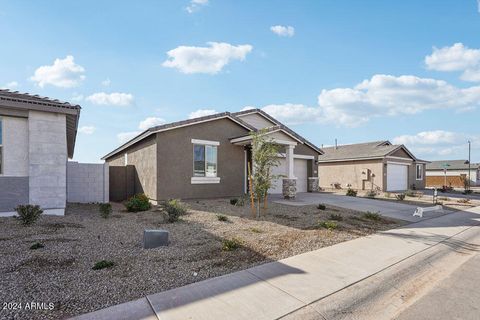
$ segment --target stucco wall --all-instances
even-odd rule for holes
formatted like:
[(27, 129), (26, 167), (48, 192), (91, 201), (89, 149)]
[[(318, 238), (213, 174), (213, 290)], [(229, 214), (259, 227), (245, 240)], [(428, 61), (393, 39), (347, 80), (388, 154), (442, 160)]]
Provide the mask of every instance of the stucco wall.
[(422, 178), (421, 180), (417, 180), (416, 177), (416, 163), (414, 162), (413, 164), (409, 166), (409, 171), (408, 169), (409, 175), (409, 188), (412, 188), (412, 184), (413, 186), (414, 184), (416, 189), (424, 189), (426, 184), (426, 177), (425, 170), (426, 166), (425, 164), (421, 164), (423, 173)]
[(28, 118), (9, 117), (1, 116), (3, 127), (3, 136), (2, 140), (3, 146), (3, 176), (20, 177), (27, 177), (29, 173), (29, 169), (28, 124)]
[(104, 203), (109, 202), (109, 171), (108, 164), (96, 164), (88, 163), (68, 162), (67, 169), (67, 201), (75, 203)]
[(127, 155), (128, 165), (132, 165), (134, 168), (134, 193), (145, 193), (150, 198), (157, 201), (157, 143), (156, 136), (154, 133), (153, 135), (142, 141), (130, 147), (120, 154), (106, 160), (107, 163), (111, 166), (125, 166), (125, 152)]
[[(321, 188), (332, 188), (334, 183), (340, 183), (342, 188), (347, 188), (347, 184), (351, 184), (352, 189), (366, 190), (375, 189), (383, 190), (384, 183), (383, 174), (383, 164), (382, 160), (366, 160), (364, 161), (348, 161), (342, 162), (320, 163), (318, 167), (319, 173), (319, 183)], [(370, 168), (371, 176), (369, 180), (364, 180), (365, 176), (361, 173)]]
[(66, 204), (66, 176), (67, 154), (66, 127), (66, 116), (63, 114), (29, 111), (29, 119), (28, 123), (29, 135), (29, 192), (29, 202), (32, 204), (38, 204), (44, 209), (61, 209), (62, 214)]
[[(231, 144), (229, 138), (235, 137), (246, 134), (247, 130), (230, 120), (225, 119), (216, 120), (163, 132), (157, 135), (158, 146), (157, 150), (158, 168), (158, 200), (173, 198), (208, 198), (234, 196), (242, 195), (244, 189), (245, 156), (243, 147)], [(218, 149), (218, 161), (217, 176), (221, 178), (219, 184), (191, 184), (191, 179), (193, 175), (193, 146), (191, 139), (207, 140), (220, 142)]]

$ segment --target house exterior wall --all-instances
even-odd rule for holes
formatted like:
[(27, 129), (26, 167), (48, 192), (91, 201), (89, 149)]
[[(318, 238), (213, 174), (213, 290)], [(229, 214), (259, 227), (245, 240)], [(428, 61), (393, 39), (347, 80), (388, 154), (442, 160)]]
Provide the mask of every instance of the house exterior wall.
[(78, 203), (105, 203), (109, 202), (109, 168), (107, 163), (103, 164), (68, 162), (67, 167), (67, 202)]
[(27, 177), (29, 172), (28, 127), (28, 118), (10, 117), (2, 117), (3, 129), (3, 159), (4, 169), (3, 176), (18, 177)]
[(239, 118), (257, 129), (260, 129), (268, 127), (274, 126), (275, 124), (271, 122), (264, 117), (260, 115), (257, 113), (251, 113), (253, 114), (239, 115), (238, 118)]
[(49, 214), (64, 214), (64, 210), (66, 206), (66, 173), (67, 159), (66, 114), (61, 114), (33, 111), (29, 111), (28, 125), (29, 139), (29, 203), (39, 205), (42, 209), (50, 211)]
[[(342, 188), (346, 188), (349, 183), (353, 189), (364, 190), (369, 190), (373, 188), (375, 190), (384, 190), (385, 182), (386, 178), (384, 176), (384, 165), (383, 160), (363, 160), (353, 161), (331, 162), (321, 163), (318, 165), (319, 185), (323, 188), (333, 188), (335, 183), (339, 183)], [(369, 168), (370, 174), (369, 180), (362, 172)]]
[(417, 180), (416, 177), (416, 167), (417, 163), (415, 162), (409, 167), (408, 171), (409, 175), (408, 181), (409, 179), (409, 188), (413, 189), (413, 184), (415, 187), (415, 189), (424, 189), (426, 186), (426, 173), (425, 168), (426, 170), (426, 165), (424, 164), (418, 164), (422, 166), (422, 172), (423, 172), (421, 180)]
[[(247, 134), (248, 130), (228, 119), (224, 118), (166, 131), (157, 134), (157, 188), (158, 200), (173, 198), (184, 198), (182, 199), (223, 197), (240, 195), (244, 192), (245, 162), (245, 154), (243, 146), (232, 145), (228, 139)], [(193, 146), (191, 139), (217, 141), (221, 144), (217, 147), (217, 175), (220, 179), (220, 183), (204, 184), (192, 184), (191, 179), (193, 175)]]
[(134, 185), (133, 190), (135, 194), (140, 193), (144, 193), (151, 199), (155, 201), (158, 199), (157, 190), (157, 142), (156, 133), (142, 141), (130, 147), (123, 152), (105, 161), (111, 166), (125, 166), (125, 154), (127, 154), (127, 165), (130, 165), (134, 167)]

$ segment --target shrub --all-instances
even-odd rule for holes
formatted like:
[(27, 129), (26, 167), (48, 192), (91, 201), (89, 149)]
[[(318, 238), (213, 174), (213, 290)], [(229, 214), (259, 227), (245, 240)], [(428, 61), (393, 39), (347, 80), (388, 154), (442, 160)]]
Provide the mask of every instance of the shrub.
[(241, 242), (237, 239), (235, 238), (231, 238), (233, 239), (224, 239), (222, 242), (222, 250), (227, 251), (232, 251), (237, 249), (241, 246)]
[(357, 191), (350, 188), (347, 190), (347, 191), (346, 195), (349, 196), (356, 197), (357, 195)]
[(262, 230), (258, 228), (253, 227), (249, 229), (251, 230), (250, 231), (254, 233), (263, 233), (263, 230)]
[(324, 204), (318, 204), (317, 207), (317, 209), (322, 210), (326, 210), (326, 205)]
[(149, 199), (145, 194), (141, 193), (142, 194), (137, 194), (131, 197), (125, 204), (127, 211), (132, 212), (146, 211), (150, 209), (151, 207), (151, 203), (150, 205)]
[(102, 217), (106, 219), (106, 218), (110, 217), (109, 216), (112, 212), (112, 207), (110, 203), (101, 203), (99, 206), (99, 210)]
[(22, 221), (23, 225), (30, 225), (37, 221), (40, 216), (43, 212), (39, 206), (37, 205), (20, 205), (15, 208), (15, 210), (18, 214), (18, 218)]
[(116, 264), (113, 261), (103, 260), (96, 262), (94, 266), (91, 268), (94, 270), (100, 270), (106, 268), (110, 268), (114, 266)]
[(366, 193), (366, 197), (371, 198), (375, 198), (376, 194), (377, 195), (376, 191), (372, 190), (371, 190)]
[(30, 250), (36, 250), (44, 247), (44, 245), (38, 242), (34, 243), (31, 247), (30, 245)]
[(402, 194), (396, 194), (395, 196), (398, 201), (403, 201), (405, 198), (405, 193), (400, 193)]
[(319, 222), (319, 226), (323, 228), (325, 228), (329, 230), (333, 230), (337, 228), (338, 226), (336, 222), (334, 221), (326, 220), (328, 221), (323, 221)]
[(230, 220), (228, 218), (227, 216), (222, 214), (218, 214), (217, 216), (217, 220), (220, 221), (226, 222)]
[(329, 219), (332, 220), (339, 221), (343, 221), (343, 216), (340, 214), (330, 214)]
[(182, 204), (180, 200), (176, 199), (172, 199), (168, 201), (167, 201), (164, 206), (167, 214), (167, 221), (171, 223), (178, 221), (180, 216), (186, 214), (187, 210), (185, 206)]
[(367, 211), (367, 212), (363, 214), (363, 217), (370, 220), (377, 221), (381, 220), (381, 217), (379, 213), (377, 212), (373, 212)]
[(238, 201), (239, 201), (238, 198), (234, 198), (230, 199), (230, 204), (233, 205), (237, 205)]

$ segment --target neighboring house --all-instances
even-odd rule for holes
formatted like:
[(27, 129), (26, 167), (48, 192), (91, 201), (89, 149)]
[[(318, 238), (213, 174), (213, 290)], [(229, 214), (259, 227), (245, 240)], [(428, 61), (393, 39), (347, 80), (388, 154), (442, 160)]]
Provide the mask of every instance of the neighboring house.
[(403, 145), (393, 145), (388, 141), (371, 142), (323, 148), (324, 154), (319, 157), (319, 179), (321, 188), (350, 188), (360, 190), (401, 191), (409, 189), (423, 189), (425, 186), (425, 178), (424, 174), (427, 161), (419, 160)]
[(80, 110), (80, 106), (47, 98), (5, 90), (0, 90), (0, 216), (12, 215), (15, 207), (21, 204), (37, 204), (43, 209), (45, 214), (63, 215), (65, 210), (67, 198), (67, 160), (73, 156)]
[[(147, 130), (103, 157), (110, 167), (110, 191), (111, 199), (121, 200), (117, 197), (119, 193), (127, 197), (135, 193), (144, 192), (153, 202), (173, 198), (180, 198), (184, 199), (238, 196), (247, 192), (248, 185), (247, 176), (247, 164), (251, 159), (250, 145), (251, 141), (250, 133), (262, 129), (269, 131), (265, 134), (283, 147), (279, 155), (280, 164), (273, 172), (284, 176), (276, 180), (269, 193), (282, 193), (282, 185), (295, 186), (298, 192), (308, 191), (309, 180), (311, 188), (314, 188), (319, 179), (315, 160), (323, 152), (312, 144), (261, 110), (253, 109), (235, 113), (226, 112), (204, 117), (196, 118), (153, 127)], [(118, 167), (132, 168), (125, 174), (116, 174)], [(116, 192), (123, 188), (130, 191), (125, 192)], [(293, 196), (286, 191), (285, 196)]]
[[(441, 187), (445, 185), (457, 188), (464, 188), (464, 179), (468, 179), (469, 173), (469, 166), (467, 160), (441, 160), (439, 161), (433, 161), (426, 166), (426, 187)], [(480, 163), (472, 163), (470, 166), (470, 186), (480, 186)]]

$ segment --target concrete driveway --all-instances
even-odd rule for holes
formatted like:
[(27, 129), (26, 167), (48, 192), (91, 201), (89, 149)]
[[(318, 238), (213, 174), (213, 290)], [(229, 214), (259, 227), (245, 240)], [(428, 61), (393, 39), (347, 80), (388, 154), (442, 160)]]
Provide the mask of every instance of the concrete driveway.
[(298, 206), (317, 204), (322, 203), (328, 205), (365, 212), (377, 212), (383, 216), (413, 222), (440, 216), (450, 212), (448, 210), (434, 211), (424, 213), (423, 218), (412, 216), (417, 207), (412, 205), (397, 202), (356, 197), (352, 197), (334, 194), (321, 192), (319, 193), (298, 193), (295, 200), (284, 200), (281, 195), (270, 195), (273, 202), (287, 205)]

